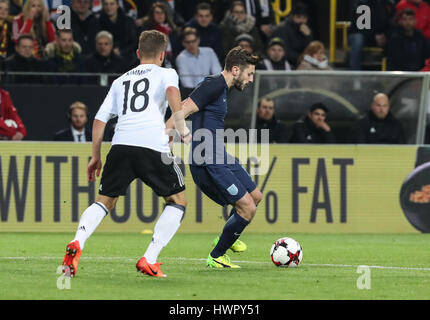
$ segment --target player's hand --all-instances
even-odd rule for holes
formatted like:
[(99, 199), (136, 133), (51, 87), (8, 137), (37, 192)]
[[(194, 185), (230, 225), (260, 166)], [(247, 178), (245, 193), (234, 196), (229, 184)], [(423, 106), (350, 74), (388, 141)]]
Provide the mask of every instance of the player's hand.
[(190, 144), (192, 137), (191, 132), (188, 132), (188, 134), (184, 136), (181, 136), (181, 140), (186, 144), (188, 144), (186, 145)]
[(102, 166), (102, 162), (100, 159), (92, 158), (91, 159), (87, 168), (87, 173), (88, 181), (94, 182), (96, 180), (96, 176), (99, 177)]
[(169, 139), (168, 144), (171, 151), (173, 148), (173, 143), (174, 137), (176, 133), (176, 130), (172, 128), (167, 128), (166, 126), (165, 132), (167, 136), (168, 134)]

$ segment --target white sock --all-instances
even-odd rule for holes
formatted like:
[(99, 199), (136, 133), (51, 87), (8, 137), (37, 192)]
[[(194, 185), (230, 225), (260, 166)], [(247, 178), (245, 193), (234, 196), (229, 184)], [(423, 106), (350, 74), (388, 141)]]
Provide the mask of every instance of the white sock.
[(78, 240), (80, 245), (81, 250), (83, 249), (86, 241), (96, 229), (106, 215), (108, 211), (106, 207), (100, 202), (96, 202), (90, 206), (85, 210), (81, 216), (78, 228), (75, 237), (73, 241)]
[(184, 212), (184, 210), (178, 207), (170, 205), (167, 205), (164, 210), (157, 222), (155, 226), (152, 240), (147, 249), (144, 255), (150, 265), (156, 263), (158, 256), (163, 248), (168, 244), (173, 237), (177, 231), (180, 225)]

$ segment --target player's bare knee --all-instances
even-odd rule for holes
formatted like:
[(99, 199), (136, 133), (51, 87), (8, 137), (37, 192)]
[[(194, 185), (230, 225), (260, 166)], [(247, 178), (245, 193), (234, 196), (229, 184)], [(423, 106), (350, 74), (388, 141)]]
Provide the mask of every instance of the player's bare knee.
[(176, 194), (171, 196), (165, 197), (166, 204), (176, 204), (185, 207), (187, 206), (187, 200), (185, 196), (186, 195), (179, 193), (181, 194)]
[(118, 197), (116, 197), (114, 198), (102, 195), (99, 195), (96, 200), (96, 202), (99, 202), (103, 204), (109, 212), (114, 209), (115, 206), (118, 199)]

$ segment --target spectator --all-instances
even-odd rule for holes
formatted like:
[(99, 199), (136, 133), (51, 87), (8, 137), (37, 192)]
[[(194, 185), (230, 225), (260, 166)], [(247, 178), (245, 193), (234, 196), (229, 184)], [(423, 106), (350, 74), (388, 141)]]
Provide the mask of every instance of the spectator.
[(386, 94), (379, 93), (374, 96), (370, 109), (367, 114), (354, 124), (351, 129), (351, 139), (353, 143), (360, 144), (405, 144), (406, 142), (402, 125), (392, 114), (390, 111), (390, 103)]
[(276, 119), (275, 115), (275, 111), (274, 100), (270, 98), (261, 98), (258, 104), (256, 124), (255, 128), (257, 129), (257, 143), (261, 143), (261, 129), (269, 129), (269, 143), (287, 143), (289, 139), (288, 134), (288, 130), (286, 126), (280, 120)]
[(27, 72), (29, 75), (7, 75), (8, 82), (15, 83), (31, 83), (40, 82), (40, 79), (37, 75), (36, 77), (31, 74), (33, 72), (40, 72), (44, 71), (44, 65), (42, 61), (38, 59), (33, 56), (33, 37), (29, 34), (22, 34), (18, 39), (18, 41), (15, 47), (15, 53), (11, 56), (6, 59), (4, 63), (5, 70), (8, 72)]
[[(350, 47), (349, 58), (349, 66), (351, 70), (361, 70), (362, 52), (363, 47), (368, 46), (376, 46), (381, 48), (385, 47), (387, 40), (392, 28), (392, 21), (395, 15), (395, 5), (394, 0), (353, 0), (351, 8), (351, 26), (349, 30), (348, 41)], [(357, 8), (362, 5), (366, 5), (370, 8), (371, 16), (371, 29), (359, 29), (357, 26), (357, 19), (361, 16), (357, 12)]]
[(415, 28), (416, 23), (414, 10), (410, 9), (406, 9), (400, 13), (399, 26), (390, 39), (387, 46), (387, 69), (391, 71), (420, 71), (425, 65), (425, 61), (428, 56), (428, 46), (427, 41), (421, 32)]
[(422, 32), (426, 39), (430, 39), (430, 6), (425, 2), (421, 0), (402, 0), (396, 4), (397, 15), (401, 18), (401, 14), (403, 10), (408, 9), (413, 10), (415, 15), (416, 21), (416, 28)]
[(216, 74), (221, 72), (222, 68), (214, 51), (208, 47), (199, 47), (200, 40), (195, 28), (185, 28), (183, 34), (183, 45), (185, 48), (178, 56), (176, 60), (176, 64), (182, 88), (191, 89), (195, 88), (200, 81), (207, 75)]
[(301, 119), (294, 124), (292, 136), (290, 142), (293, 143), (328, 143), (332, 144), (336, 142), (335, 137), (326, 121), (328, 109), (324, 104), (320, 103), (316, 103), (311, 106), (307, 115), (302, 119)]
[(5, 58), (13, 52), (13, 47), (11, 43), (11, 26), (7, 19), (9, 11), (9, 0), (0, 0), (0, 58)]
[(16, 109), (13, 105), (10, 95), (7, 91), (0, 88), (0, 140), (21, 140), (27, 135), (26, 129), (21, 119), (18, 114)]
[(86, 105), (78, 101), (71, 104), (67, 114), (70, 126), (59, 131), (54, 134), (53, 141), (70, 141), (83, 143), (84, 142), (90, 142), (92, 139), (90, 130), (86, 126), (88, 119), (88, 111)]
[(25, 2), (22, 13), (14, 18), (12, 28), (12, 39), (16, 42), (21, 34), (32, 34), (34, 41), (34, 54), (36, 58), (41, 58), (46, 45), (53, 42), (55, 39), (55, 28), (50, 20), (48, 10), (45, 6), (43, 0), (29, 0)]
[(140, 27), (138, 32), (149, 30), (156, 30), (161, 32), (168, 36), (168, 43), (166, 51), (166, 60), (170, 63), (166, 66), (170, 67), (176, 55), (180, 50), (179, 37), (178, 39), (177, 28), (173, 22), (168, 14), (167, 5), (162, 2), (155, 2), (152, 6), (150, 11), (147, 16), (146, 16), (141, 19), (136, 20), (136, 24)]
[(299, 2), (293, 9), (288, 17), (279, 25), (275, 29), (273, 35), (282, 39), (285, 45), (287, 52), (287, 59), (291, 66), (295, 68), (297, 67), (297, 63), (300, 56), (308, 45), (313, 39), (312, 31), (308, 26), (308, 12), (307, 7), (303, 3)]
[(270, 0), (245, 0), (246, 11), (248, 15), (255, 17), (256, 21), (257, 28), (259, 29), (261, 35), (264, 40), (270, 39), (272, 35), (273, 31), (274, 18), (274, 14), (271, 2)]
[(275, 70), (290, 71), (291, 67), (286, 57), (286, 53), (285, 46), (283, 42), (280, 38), (273, 38), (270, 42), (266, 51), (267, 57), (263, 59), (258, 68), (264, 70)]
[(73, 35), (72, 30), (68, 29), (61, 29), (57, 31), (57, 37), (56, 42), (48, 44), (45, 50), (45, 55), (47, 58), (47, 69), (51, 72), (83, 72), (83, 61), (81, 55), (81, 49), (79, 44), (73, 40)]
[(213, 16), (211, 10), (211, 6), (207, 3), (199, 3), (196, 9), (196, 14), (194, 18), (189, 21), (186, 25), (186, 27), (191, 27), (196, 29), (199, 35), (200, 39), (200, 45), (203, 47), (209, 47), (213, 49), (217, 55), (220, 61), (224, 58), (224, 54), (222, 44), (222, 33), (218, 26), (213, 22)]
[(100, 29), (99, 21), (95, 16), (90, 9), (91, 5), (91, 0), (72, 0), (71, 3), (72, 8), (71, 13), (71, 28), (73, 32), (73, 37), (75, 41), (79, 43), (82, 49), (82, 54), (85, 55), (95, 52), (95, 37)]
[(234, 1), (231, 6), (229, 12), (228, 10), (221, 24), (221, 28), (223, 32), (223, 46), (226, 54), (235, 44), (235, 38), (239, 35), (244, 33), (249, 34), (253, 37), (254, 41), (254, 48), (256, 52), (263, 52), (263, 45), (259, 31), (256, 25), (256, 19), (252, 16), (246, 14), (246, 9), (244, 3), (240, 1)]
[(251, 35), (243, 33), (245, 34), (243, 34), (238, 35), (235, 39), (235, 46), (239, 46), (243, 49), (247, 50), (250, 54), (254, 53), (254, 46), (253, 48), (254, 41), (253, 37)]
[(430, 58), (428, 58), (427, 60), (426, 58), (425, 65), (420, 71), (423, 72), (430, 72)]
[(137, 45), (138, 36), (134, 20), (126, 15), (120, 7), (119, 8), (118, 0), (102, 0), (103, 9), (100, 18), (100, 28), (111, 33), (113, 35), (114, 43), (114, 53), (121, 56), (125, 59), (133, 59), (135, 56), (135, 52)]
[(220, 23), (224, 17), (226, 12), (229, 8), (231, 0), (175, 0), (175, 10), (182, 16), (185, 21), (189, 21), (192, 18), (198, 4), (203, 2), (210, 3), (214, 17), (215, 23)]
[(312, 41), (306, 48), (300, 58), (299, 58), (297, 70), (331, 70), (331, 68), (328, 64), (328, 60), (325, 51), (324, 45), (319, 41)]
[(102, 73), (121, 73), (125, 72), (125, 64), (124, 60), (113, 52), (113, 36), (109, 32), (105, 31), (100, 31), (97, 35), (95, 40), (96, 44), (96, 52), (91, 55), (85, 62), (86, 68), (85, 68), (87, 72)]

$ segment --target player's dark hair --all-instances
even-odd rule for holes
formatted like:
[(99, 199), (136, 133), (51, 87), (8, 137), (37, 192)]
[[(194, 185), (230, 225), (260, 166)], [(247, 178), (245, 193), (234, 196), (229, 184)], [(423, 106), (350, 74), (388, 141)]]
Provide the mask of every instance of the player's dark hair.
[(227, 55), (225, 59), (225, 70), (227, 71), (231, 71), (234, 66), (238, 66), (241, 70), (245, 68), (249, 65), (255, 65), (259, 62), (259, 57), (248, 52), (247, 50), (243, 49), (239, 46), (237, 46), (230, 50)]
[(156, 30), (150, 30), (142, 32), (139, 38), (139, 45), (138, 49), (141, 58), (153, 58), (162, 52), (166, 50), (167, 44), (167, 40), (166, 35)]

